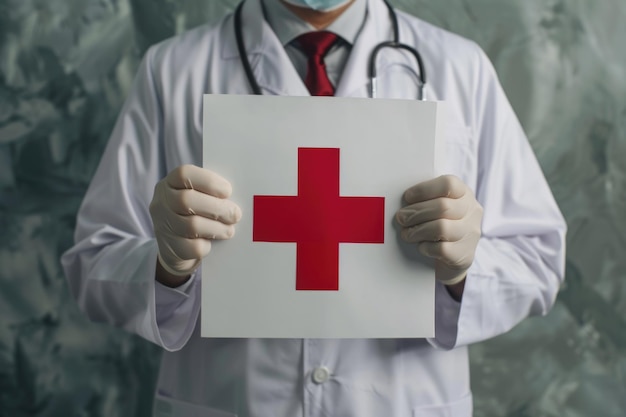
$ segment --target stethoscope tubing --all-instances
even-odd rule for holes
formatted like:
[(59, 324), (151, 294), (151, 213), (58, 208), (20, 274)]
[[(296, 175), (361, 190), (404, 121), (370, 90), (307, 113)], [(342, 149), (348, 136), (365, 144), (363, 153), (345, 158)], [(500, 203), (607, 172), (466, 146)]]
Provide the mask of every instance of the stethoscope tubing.
[[(418, 100), (424, 100), (424, 96), (423, 92), (426, 82), (426, 75), (423, 61), (419, 52), (414, 48), (399, 41), (399, 26), (397, 16), (393, 7), (389, 4), (388, 0), (383, 0), (388, 9), (392, 23), (393, 33), (394, 40), (382, 42), (375, 46), (370, 55), (368, 65), (368, 75), (370, 79), (370, 98), (377, 98), (377, 79), (376, 62), (379, 51), (385, 48), (402, 49), (407, 51), (414, 56), (419, 68), (418, 96)], [(234, 25), (236, 41), (239, 55), (243, 67), (248, 81), (252, 90), (255, 95), (262, 95), (262, 92), (253, 73), (246, 51), (243, 38), (241, 10), (245, 0), (239, 3), (234, 13)]]
[(244, 68), (245, 73), (252, 90), (255, 95), (262, 95), (262, 92), (258, 84), (254, 75), (249, 61), (247, 55), (243, 39), (241, 16), (241, 10), (245, 0), (242, 0), (236, 8), (234, 15), (234, 24), (237, 47), (241, 62)]

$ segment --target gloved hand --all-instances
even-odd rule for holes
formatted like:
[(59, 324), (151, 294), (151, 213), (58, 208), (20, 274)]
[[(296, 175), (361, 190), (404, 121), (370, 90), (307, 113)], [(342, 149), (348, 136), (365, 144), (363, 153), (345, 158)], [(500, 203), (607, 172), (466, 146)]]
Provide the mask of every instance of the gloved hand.
[(424, 255), (436, 259), (435, 268), (436, 279), (447, 285), (453, 285), (462, 282), (473, 261), (478, 242), (481, 235), (482, 207), (476, 200), (471, 190), (456, 176), (446, 175), (414, 185), (404, 193), (404, 200), (409, 204), (396, 212), (396, 220), (402, 226), (401, 235), (402, 239), (410, 243), (417, 243), (419, 251)]
[(160, 264), (169, 273), (178, 276), (186, 276), (195, 270), (202, 259), (210, 252), (212, 239), (230, 239), (235, 233), (234, 225), (241, 219), (241, 209), (231, 201), (227, 200), (233, 190), (230, 183), (214, 172), (192, 165), (182, 165), (172, 171), (156, 185), (150, 208), (150, 212), (158, 245), (158, 256)]

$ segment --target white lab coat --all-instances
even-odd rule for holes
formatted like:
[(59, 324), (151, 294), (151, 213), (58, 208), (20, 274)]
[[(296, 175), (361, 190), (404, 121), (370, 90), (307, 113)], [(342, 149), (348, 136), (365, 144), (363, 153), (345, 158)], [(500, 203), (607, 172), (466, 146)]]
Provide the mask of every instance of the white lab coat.
[[(74, 246), (62, 259), (71, 288), (82, 309), (95, 321), (108, 322), (140, 335), (165, 348), (156, 395), (155, 415), (189, 416), (292, 417), (302, 416), (417, 417), (469, 417), (472, 409), (467, 345), (504, 333), (530, 314), (545, 314), (553, 304), (563, 273), (565, 224), (521, 128), (484, 53), (474, 43), (399, 12), (400, 39), (421, 51), (429, 78), (425, 97), (449, 102), (448, 155), (447, 171), (460, 177), (471, 188), (484, 208), (482, 234), (460, 304), (451, 299), (443, 287), (436, 287), (436, 338), (432, 340), (336, 340), (200, 339), (197, 323), (200, 304), (199, 272), (183, 289), (170, 289), (154, 282), (157, 249), (148, 208), (155, 184), (175, 167), (187, 163), (202, 164), (202, 93), (251, 94), (238, 56), (231, 15), (213, 27), (204, 26), (155, 46), (147, 52), (79, 214)], [(264, 94), (309, 95), (305, 87), (261, 13), (259, 0), (247, 0), (243, 10), (244, 39), (253, 70)], [(368, 16), (335, 92), (337, 96), (367, 97), (367, 59), (375, 44), (391, 38), (391, 26), (386, 6), (379, 0), (368, 0)], [(404, 52), (384, 50), (378, 61), (379, 97), (410, 98), (416, 97), (415, 62)], [(314, 370), (323, 365), (330, 375)]]

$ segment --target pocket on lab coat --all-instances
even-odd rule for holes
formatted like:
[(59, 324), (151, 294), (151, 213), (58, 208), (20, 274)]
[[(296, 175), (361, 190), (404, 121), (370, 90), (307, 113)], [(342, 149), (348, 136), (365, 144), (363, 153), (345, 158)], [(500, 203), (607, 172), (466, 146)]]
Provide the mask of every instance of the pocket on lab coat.
[(477, 158), (475, 141), (471, 129), (463, 125), (453, 123), (446, 126), (445, 133), (446, 140), (445, 161), (445, 173), (454, 175), (458, 177), (473, 190), (475, 190), (477, 175)]
[(440, 405), (426, 406), (414, 408), (412, 413), (412, 417), (472, 417), (473, 407), (473, 402), (471, 393), (458, 400), (450, 403)]
[(153, 405), (153, 417), (238, 417), (234, 414), (199, 405), (175, 399), (158, 394), (156, 394)]

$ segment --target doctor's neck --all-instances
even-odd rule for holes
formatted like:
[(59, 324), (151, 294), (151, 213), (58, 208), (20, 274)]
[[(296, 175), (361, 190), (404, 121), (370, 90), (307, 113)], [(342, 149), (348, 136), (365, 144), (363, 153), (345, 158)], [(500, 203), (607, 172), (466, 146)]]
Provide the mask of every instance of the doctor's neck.
[(297, 6), (293, 5), (281, 0), (281, 3), (294, 14), (306, 22), (310, 24), (318, 30), (326, 28), (334, 21), (349, 7), (355, 2), (352, 0), (336, 9), (328, 11), (318, 11), (310, 8)]

